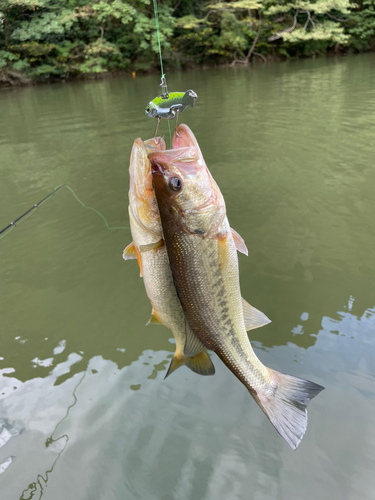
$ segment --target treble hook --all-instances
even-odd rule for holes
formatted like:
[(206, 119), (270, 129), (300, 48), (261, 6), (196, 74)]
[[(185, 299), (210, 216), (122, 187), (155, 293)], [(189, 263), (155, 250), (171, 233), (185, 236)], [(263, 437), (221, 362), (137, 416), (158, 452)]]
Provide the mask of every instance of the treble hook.
[(176, 136), (180, 138), (183, 137), (179, 135), (177, 131), (178, 120), (178, 116), (179, 114), (178, 109), (176, 113), (175, 129), (175, 134), (178, 135)]
[(160, 121), (161, 121), (161, 118), (158, 117), (157, 119), (157, 123), (154, 135), (154, 141), (156, 145), (159, 145), (160, 144), (160, 140), (158, 141), (156, 141), (156, 137)]

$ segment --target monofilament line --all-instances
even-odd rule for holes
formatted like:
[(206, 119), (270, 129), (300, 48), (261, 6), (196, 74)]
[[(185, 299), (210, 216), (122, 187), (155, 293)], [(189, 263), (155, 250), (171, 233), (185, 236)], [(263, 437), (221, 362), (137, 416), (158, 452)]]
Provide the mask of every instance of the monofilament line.
[[(160, 32), (158, 14), (157, 4), (157, 0), (153, 0), (154, 12), (155, 16), (155, 20), (157, 36), (158, 45), (160, 61), (161, 69), (162, 79), (166, 77), (165, 76), (163, 68), (162, 56), (161, 51)], [(170, 143), (170, 148), (172, 144), (172, 139), (170, 125), (170, 124), (168, 119), (168, 124)]]

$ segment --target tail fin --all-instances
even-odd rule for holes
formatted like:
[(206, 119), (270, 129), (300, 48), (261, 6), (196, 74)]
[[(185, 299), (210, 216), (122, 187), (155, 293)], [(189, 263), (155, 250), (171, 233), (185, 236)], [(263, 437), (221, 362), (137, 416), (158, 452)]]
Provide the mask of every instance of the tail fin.
[(192, 370), (192, 371), (201, 375), (215, 375), (215, 369), (210, 357), (206, 351), (203, 351), (191, 357), (183, 356), (174, 356), (171, 362), (165, 377), (166, 378), (181, 366), (185, 365)]
[(307, 412), (306, 408), (312, 398), (322, 391), (324, 387), (310, 381), (283, 374), (275, 371), (272, 371), (276, 384), (272, 393), (263, 393), (259, 392), (255, 395), (251, 392), (252, 395), (260, 407), (274, 426), (277, 431), (285, 440), (294, 451), (297, 448), (305, 433), (307, 426)]

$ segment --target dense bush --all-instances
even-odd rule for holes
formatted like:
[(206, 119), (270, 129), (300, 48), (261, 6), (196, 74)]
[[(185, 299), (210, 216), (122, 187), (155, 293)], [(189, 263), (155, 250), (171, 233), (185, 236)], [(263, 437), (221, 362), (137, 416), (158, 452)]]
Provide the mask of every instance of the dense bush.
[[(333, 50), (357, 51), (373, 49), (375, 42), (375, 0), (364, 0), (360, 3), (350, 4), (349, 0), (242, 0), (215, 3), (187, 0), (160, 0), (158, 4), (162, 50), (166, 65), (172, 67), (190, 66), (203, 63), (218, 63), (247, 64), (254, 56), (264, 60), (277, 57), (309, 56)], [(0, 0), (0, 83), (11, 84), (75, 77), (83, 75), (101, 75), (108, 72), (150, 70), (158, 66), (157, 45), (153, 4), (150, 0)]]

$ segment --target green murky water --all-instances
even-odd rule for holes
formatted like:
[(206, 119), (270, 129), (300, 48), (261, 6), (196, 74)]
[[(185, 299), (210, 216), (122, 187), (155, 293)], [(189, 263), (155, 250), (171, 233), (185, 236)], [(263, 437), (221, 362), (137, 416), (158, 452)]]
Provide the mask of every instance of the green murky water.
[[(1, 500), (35, 499), (52, 500), (280, 500), (373, 500), (375, 495), (375, 292), (374, 288), (375, 208), (375, 117), (374, 54), (357, 57), (202, 71), (168, 75), (169, 89), (184, 90), (191, 87), (200, 95), (195, 110), (188, 109), (182, 116), (196, 134), (209, 167), (225, 196), (230, 223), (246, 240), (250, 257), (239, 256), (243, 297), (274, 320), (271, 324), (250, 334), (258, 356), (267, 366), (323, 384), (327, 389), (310, 403), (308, 431), (297, 452), (292, 452), (275, 431), (243, 387), (219, 360), (215, 359), (216, 377), (202, 378), (183, 368), (163, 381), (174, 348), (169, 331), (162, 327), (145, 327), (151, 311), (135, 261), (123, 262), (122, 251), (130, 241), (129, 230), (107, 231), (100, 217), (82, 208), (64, 188), (0, 242), (0, 482)], [(127, 225), (128, 160), (134, 138), (153, 136), (154, 122), (144, 116), (144, 106), (158, 91), (159, 77), (155, 75), (130, 79), (0, 91), (0, 224), (1, 228), (62, 183), (68, 183), (85, 203), (102, 212), (113, 226)]]

